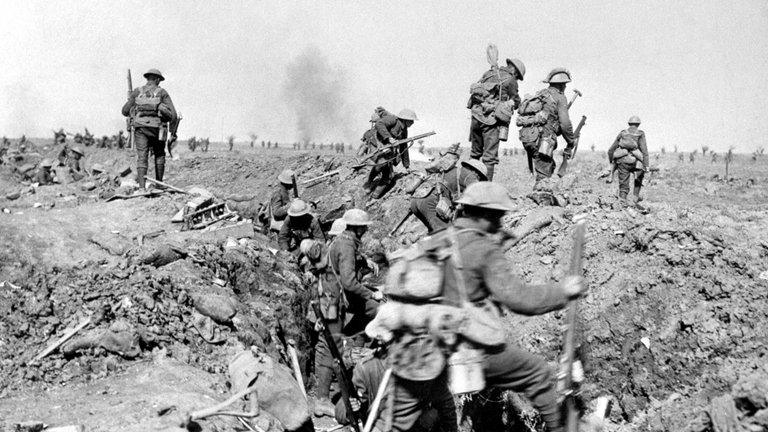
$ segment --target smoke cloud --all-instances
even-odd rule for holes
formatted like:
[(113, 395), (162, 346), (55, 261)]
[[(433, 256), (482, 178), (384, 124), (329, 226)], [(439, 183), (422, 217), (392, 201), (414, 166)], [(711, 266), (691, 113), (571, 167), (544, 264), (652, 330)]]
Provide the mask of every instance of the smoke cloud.
[(295, 114), (299, 138), (302, 142), (311, 141), (343, 140), (347, 142), (353, 142), (354, 132), (350, 127), (351, 111), (347, 96), (349, 91), (344, 70), (331, 64), (317, 47), (309, 47), (287, 65), (286, 78), (284, 85), (284, 95)]

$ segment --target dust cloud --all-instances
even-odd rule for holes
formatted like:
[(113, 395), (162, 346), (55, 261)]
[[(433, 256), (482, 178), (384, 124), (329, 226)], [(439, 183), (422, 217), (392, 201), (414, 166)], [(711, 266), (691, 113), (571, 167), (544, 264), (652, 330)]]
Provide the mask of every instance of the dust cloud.
[(350, 90), (345, 72), (342, 68), (332, 64), (317, 47), (309, 47), (286, 66), (286, 77), (283, 89), (285, 98), (295, 113), (298, 136), (301, 142), (313, 141), (342, 140), (346, 142), (354, 142), (355, 133), (349, 126), (352, 113), (348, 97)]

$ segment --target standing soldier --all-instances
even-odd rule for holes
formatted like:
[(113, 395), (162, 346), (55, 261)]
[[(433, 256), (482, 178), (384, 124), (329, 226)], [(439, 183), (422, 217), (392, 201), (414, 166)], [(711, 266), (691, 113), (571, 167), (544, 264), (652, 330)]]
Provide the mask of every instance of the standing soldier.
[(282, 224), (288, 215), (288, 211), (291, 201), (291, 192), (293, 188), (295, 174), (293, 170), (287, 169), (278, 174), (278, 178), (279, 184), (274, 191), (270, 199), (269, 211), (271, 216), (270, 221), (270, 229), (279, 231), (282, 227)]
[(536, 174), (536, 185), (538, 186), (540, 180), (551, 177), (555, 169), (554, 152), (557, 147), (557, 136), (561, 135), (565, 140), (567, 145), (563, 153), (567, 158), (572, 154), (575, 141), (573, 130), (568, 111), (568, 103), (564, 94), (567, 82), (571, 82), (570, 72), (564, 68), (554, 68), (543, 82), (549, 83), (549, 87), (540, 91), (533, 98), (527, 98), (521, 105), (517, 125), (522, 126), (521, 133), (521, 139), (526, 150), (533, 155)]
[(234, 136), (231, 136), (231, 134), (228, 138), (228, 151), (232, 151), (233, 150), (234, 142)]
[[(364, 185), (365, 189), (372, 190), (371, 194), (373, 198), (381, 198), (391, 186), (391, 179), (394, 167), (402, 162), (403, 168), (408, 169), (410, 165), (409, 153), (407, 144), (403, 144), (398, 147), (380, 152), (373, 160), (374, 164), (371, 168), (367, 181)], [(405, 108), (396, 116), (388, 113), (377, 120), (375, 126), (377, 140), (383, 144), (390, 145), (408, 137), (408, 129), (418, 118), (413, 110)]]
[(371, 152), (375, 151), (378, 146), (377, 136), (376, 129), (376, 123), (380, 116), (376, 113), (372, 114), (370, 121), (371, 127), (363, 135), (361, 139), (362, 144), (358, 150), (358, 156), (364, 156)]
[[(145, 85), (132, 91), (122, 110), (123, 116), (130, 116), (133, 128), (134, 145), (137, 151), (137, 178), (140, 188), (145, 189), (145, 179), (148, 169), (148, 157), (150, 150), (154, 154), (155, 166), (155, 179), (162, 181), (165, 167), (165, 143), (168, 130), (168, 123), (175, 124), (177, 120), (177, 114), (170, 97), (166, 90), (160, 87), (159, 83), (165, 79), (158, 69), (151, 69), (143, 75), (147, 81)], [(170, 140), (175, 140), (176, 136), (174, 130)]]
[(310, 212), (310, 207), (306, 202), (300, 199), (295, 199), (290, 204), (287, 211), (287, 216), (280, 230), (278, 237), (278, 244), (281, 249), (298, 255), (300, 251), (300, 247), (302, 240), (315, 240), (324, 243), (326, 239), (318, 221)]
[(649, 157), (645, 135), (643, 131), (639, 129), (640, 121), (639, 116), (631, 116), (628, 121), (629, 128), (621, 131), (608, 151), (609, 162), (616, 164), (619, 181), (619, 200), (622, 205), (628, 205), (627, 199), (629, 191), (629, 177), (634, 174), (633, 204), (637, 205), (641, 199), (640, 192), (645, 173), (649, 171)]
[[(330, 301), (320, 302), (326, 319), (325, 323), (333, 336), (340, 353), (342, 349), (342, 335), (345, 323), (350, 322), (346, 318), (347, 313), (353, 314), (356, 321), (363, 326), (375, 317), (378, 307), (379, 294), (375, 294), (361, 283), (364, 275), (373, 271), (360, 251), (361, 240), (371, 222), (368, 212), (358, 209), (351, 209), (344, 212), (343, 219), (347, 228), (333, 240), (328, 249), (328, 267), (321, 281), (324, 290), (329, 293)], [(334, 361), (327, 343), (324, 338), (320, 338), (316, 346), (315, 365), (317, 384), (317, 402), (315, 410), (316, 415), (334, 416), (334, 408), (329, 397), (334, 365)]]
[[(449, 304), (460, 304), (463, 298), (473, 303), (476, 308), (485, 310), (489, 319), (499, 319), (498, 306), (502, 305), (521, 315), (539, 315), (565, 307), (569, 301), (585, 294), (587, 288), (580, 276), (567, 276), (562, 283), (531, 285), (524, 282), (517, 276), (504, 256), (502, 246), (490, 237), (501, 231), (503, 216), (515, 206), (506, 189), (497, 183), (479, 182), (470, 185), (458, 202), (463, 205), (456, 220), (449, 244), (456, 242), (454, 259), (446, 260), (444, 281), (441, 294)], [(539, 411), (548, 431), (561, 432), (565, 431), (562, 415), (550, 369), (545, 360), (511, 344), (503, 343), (485, 351), (483, 364), (486, 386), (524, 393)], [(393, 422), (397, 431), (407, 431), (430, 403), (439, 411), (448, 410), (451, 399), (446, 397), (445, 370), (431, 381), (413, 381), (401, 378), (400, 371), (409, 371), (413, 366), (403, 363), (409, 354), (396, 351), (405, 347), (402, 343), (418, 336), (406, 328), (401, 328), (393, 341), (394, 352), (400, 360), (393, 360), (394, 372), (397, 376), (393, 412)], [(456, 417), (440, 414), (441, 430), (457, 431)], [(431, 352), (440, 355), (438, 345), (432, 345)], [(503, 331), (492, 339), (504, 340)], [(382, 426), (385, 420), (380, 418), (376, 426)], [(460, 269), (454, 265), (454, 260), (462, 265)], [(438, 245), (437, 234), (432, 239)]]
[(411, 200), (411, 211), (428, 228), (428, 234), (444, 229), (452, 219), (455, 203), (463, 191), (470, 185), (479, 181), (486, 181), (486, 165), (476, 159), (471, 159), (458, 164), (454, 163), (449, 169), (436, 173), (439, 179), (426, 187), (421, 187), (416, 192)]
[(507, 59), (504, 67), (493, 67), (484, 73), (479, 81), (472, 85), (470, 99), (467, 106), (472, 112), (469, 139), (472, 144), (470, 158), (481, 160), (487, 166), (488, 180), (492, 180), (494, 175), (495, 167), (499, 162), (498, 156), (499, 142), (507, 139), (508, 128), (512, 113), (520, 104), (517, 81), (523, 81), (525, 73), (525, 65), (518, 59)]

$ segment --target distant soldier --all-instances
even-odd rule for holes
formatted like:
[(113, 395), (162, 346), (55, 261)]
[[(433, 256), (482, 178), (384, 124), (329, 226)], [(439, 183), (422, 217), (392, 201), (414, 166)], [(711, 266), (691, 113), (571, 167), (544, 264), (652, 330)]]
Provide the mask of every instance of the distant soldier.
[(207, 137), (203, 140), (202, 145), (202, 151), (204, 152), (208, 152), (209, 150), (210, 141), (209, 137)]
[(481, 160), (487, 166), (488, 180), (493, 180), (495, 167), (499, 162), (499, 141), (506, 141), (510, 120), (514, 111), (520, 104), (517, 80), (524, 80), (525, 68), (523, 62), (518, 59), (507, 59), (504, 67), (493, 67), (484, 73), (478, 82), (471, 86), (471, 94), (467, 107), (471, 110), (472, 116), (469, 138), (472, 145), (470, 158)]
[(287, 216), (278, 234), (278, 242), (280, 249), (299, 255), (302, 240), (315, 240), (324, 243), (326, 239), (324, 234), (316, 217), (310, 213), (310, 206), (304, 201), (300, 199), (294, 199), (289, 206), (287, 212)]
[(234, 142), (234, 138), (233, 136), (229, 136), (228, 139), (228, 151), (232, 151), (233, 150)]
[(413, 214), (428, 228), (428, 235), (446, 228), (452, 219), (456, 201), (467, 187), (474, 183), (487, 180), (486, 173), (487, 166), (475, 158), (458, 163), (454, 162), (448, 169), (437, 167), (427, 171), (437, 178), (433, 180), (429, 180), (415, 192), (411, 201), (410, 208)]
[(124, 131), (123, 130), (119, 130), (117, 137), (117, 146), (120, 150), (121, 149), (125, 148), (126, 144), (126, 140), (125, 138)]
[(253, 150), (255, 143), (255, 138), (252, 138), (250, 142), (250, 146)]
[(541, 179), (550, 178), (554, 172), (556, 164), (553, 157), (557, 144), (557, 136), (561, 135), (566, 141), (566, 147), (563, 152), (564, 157), (572, 154), (575, 143), (575, 139), (571, 122), (568, 111), (568, 103), (564, 93), (567, 83), (571, 82), (570, 72), (564, 68), (554, 68), (543, 82), (549, 83), (549, 87), (540, 91), (534, 96), (526, 99), (522, 102), (517, 123), (521, 128), (521, 139), (526, 150), (533, 159), (536, 176), (536, 189)]
[(98, 146), (100, 148), (108, 148), (109, 146), (109, 138), (107, 135), (103, 135), (100, 140)]
[[(401, 163), (406, 170), (410, 167), (408, 144), (402, 144), (395, 148), (390, 148), (384, 151), (377, 149), (378, 153), (373, 159), (373, 165), (364, 186), (365, 190), (370, 190), (373, 198), (381, 198), (392, 186), (392, 175), (395, 166)], [(405, 108), (397, 116), (387, 113), (375, 123), (377, 141), (385, 145), (391, 145), (408, 137), (408, 129), (418, 118), (413, 110)]]
[(714, 152), (711, 152), (711, 162), (712, 164), (717, 163), (718, 159), (718, 154)]
[(23, 146), (26, 148), (27, 138), (25, 134), (23, 134), (20, 139), (19, 144), (20, 147)]
[(261, 147), (264, 148), (265, 146), (265, 142), (263, 139), (261, 142)]
[(70, 173), (75, 181), (80, 180), (85, 177), (87, 173), (85, 172), (84, 168), (81, 163), (81, 161), (84, 156), (84, 152), (81, 147), (75, 145), (68, 154), (66, 165), (69, 169)]
[(641, 199), (640, 194), (645, 173), (649, 171), (649, 157), (645, 135), (643, 131), (639, 129), (640, 121), (639, 116), (632, 116), (628, 121), (629, 127), (619, 133), (614, 142), (608, 150), (609, 161), (616, 164), (619, 181), (619, 199), (621, 204), (626, 205), (629, 191), (629, 177), (634, 174), (633, 204), (637, 205)]
[(271, 141), (268, 141), (267, 143), (267, 147), (268, 149), (272, 147), (272, 145)]
[(57, 144), (62, 144), (66, 143), (66, 132), (62, 129), (64, 128), (60, 128), (59, 131), (54, 132), (54, 143)]
[(40, 185), (48, 185), (53, 184), (53, 177), (51, 172), (51, 168), (53, 164), (50, 159), (43, 159), (40, 164), (34, 180), (34, 181)]
[(151, 69), (144, 74), (147, 81), (145, 85), (132, 91), (127, 101), (122, 108), (123, 115), (131, 117), (134, 128), (134, 145), (137, 151), (137, 180), (141, 189), (145, 188), (145, 179), (148, 169), (148, 158), (150, 150), (154, 155), (155, 165), (155, 179), (163, 181), (165, 167), (165, 144), (168, 131), (168, 123), (170, 123), (172, 133), (171, 140), (175, 141), (176, 136), (172, 126), (178, 122), (178, 118), (175, 108), (167, 91), (158, 85), (164, 78), (160, 71), (156, 69)]
[(694, 151), (689, 154), (689, 162), (693, 164), (695, 161), (695, 151)]

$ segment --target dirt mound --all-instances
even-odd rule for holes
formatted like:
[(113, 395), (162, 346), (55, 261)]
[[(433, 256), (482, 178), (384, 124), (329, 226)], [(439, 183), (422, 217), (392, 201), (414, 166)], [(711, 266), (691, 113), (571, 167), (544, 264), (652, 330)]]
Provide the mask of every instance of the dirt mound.
[[(532, 180), (526, 173), (524, 156), (504, 157), (498, 179), (517, 197), (518, 209), (506, 219), (506, 229), (525, 236), (509, 246), (508, 257), (526, 281), (561, 280), (569, 261), (573, 215), (587, 214), (589, 227), (585, 266), (591, 293), (580, 305), (582, 352), (587, 369), (586, 399), (609, 393), (615, 403), (608, 430), (709, 430), (734, 418), (744, 426), (761, 425), (765, 418), (764, 389), (757, 384), (768, 375), (765, 366), (768, 302), (765, 296), (768, 237), (764, 234), (766, 173), (753, 166), (743, 166), (741, 176), (752, 181), (717, 182), (704, 166), (675, 165), (673, 155), (661, 162), (661, 170), (648, 176), (645, 192), (648, 215), (631, 209), (615, 209), (615, 186), (596, 180), (607, 166), (594, 154), (582, 153), (567, 176), (551, 185), (560, 207), (539, 206), (529, 197)], [(0, 279), (9, 281), (0, 293), (1, 371), (10, 384), (7, 396), (44, 382), (46, 386), (87, 382), (120, 372), (162, 351), (177, 362), (217, 374), (221, 385), (230, 353), (237, 346), (258, 345), (280, 359), (273, 334), (277, 320), (299, 344), (303, 364), (308, 364), (310, 333), (304, 319), (308, 296), (294, 262), (274, 254), (262, 238), (225, 245), (176, 232), (167, 220), (184, 204), (181, 197), (165, 197), (104, 204), (93, 193), (55, 185), (56, 194), (42, 189), (35, 198), (52, 200), (57, 210), (31, 209), (29, 197), (1, 204), (11, 209), (2, 254), (7, 258)], [(170, 163), (168, 182), (181, 187), (202, 186), (248, 212), (267, 200), (280, 170), (291, 167), (298, 172), (302, 198), (315, 203), (322, 222), (329, 223), (347, 208), (364, 207), (377, 221), (363, 245), (368, 252), (390, 251), (414, 241), (427, 230), (412, 218), (393, 239), (386, 234), (406, 215), (409, 203), (401, 182), (381, 200), (368, 200), (361, 188), (366, 171), (352, 171), (349, 156), (284, 151), (261, 152), (188, 155)], [(563, 315), (557, 313), (535, 318), (508, 316), (510, 343), (516, 343), (554, 362), (560, 350)], [(19, 367), (86, 315), (96, 320), (66, 347), (32, 366)], [(531, 410), (514, 395), (488, 394), (485, 399), (503, 401), (504, 409), (490, 410), (509, 423), (521, 415), (528, 426), (538, 422)], [(66, 227), (64, 236), (44, 224), (51, 219), (60, 224), (80, 218), (88, 234)], [(42, 251), (52, 242), (77, 256), (77, 246), (90, 252), (77, 260)], [(140, 246), (141, 234), (160, 228), (164, 233)], [(336, 169), (339, 174), (313, 184), (301, 182)], [(32, 220), (15, 212), (45, 211)], [(104, 215), (98, 224), (89, 221), (89, 214)], [(66, 205), (56, 193), (76, 197)], [(162, 260), (146, 259), (155, 252)]]

